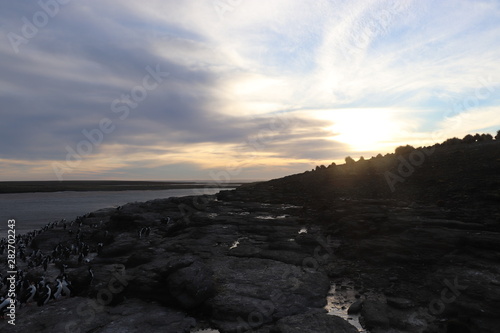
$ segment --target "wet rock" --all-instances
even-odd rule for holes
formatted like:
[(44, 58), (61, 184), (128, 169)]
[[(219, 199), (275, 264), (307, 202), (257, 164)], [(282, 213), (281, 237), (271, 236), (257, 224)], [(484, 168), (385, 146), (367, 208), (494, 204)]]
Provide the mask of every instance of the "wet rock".
[(381, 328), (385, 328), (389, 327), (389, 319), (387, 313), (387, 304), (377, 299), (370, 298), (366, 299), (363, 305), (361, 313), (362, 318), (367, 329)]
[(307, 313), (293, 316), (289, 316), (281, 319), (277, 322), (274, 333), (314, 333), (318, 332), (327, 333), (358, 333), (357, 329), (345, 320), (337, 316), (328, 315), (324, 313)]
[(349, 306), (347, 313), (350, 314), (356, 314), (360, 312), (362, 308), (364, 301), (362, 300), (357, 300)]

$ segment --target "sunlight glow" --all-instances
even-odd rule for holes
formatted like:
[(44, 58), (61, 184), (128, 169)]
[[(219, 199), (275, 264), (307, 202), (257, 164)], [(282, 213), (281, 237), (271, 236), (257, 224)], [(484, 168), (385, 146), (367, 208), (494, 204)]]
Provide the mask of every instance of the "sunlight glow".
[(348, 110), (334, 110), (330, 112), (326, 119), (331, 121), (334, 125), (328, 128), (333, 134), (331, 139), (337, 141), (348, 144), (352, 150), (356, 152), (365, 151), (384, 151), (391, 145), (397, 134), (401, 129), (397, 122), (393, 117), (391, 111), (380, 109), (352, 109)]

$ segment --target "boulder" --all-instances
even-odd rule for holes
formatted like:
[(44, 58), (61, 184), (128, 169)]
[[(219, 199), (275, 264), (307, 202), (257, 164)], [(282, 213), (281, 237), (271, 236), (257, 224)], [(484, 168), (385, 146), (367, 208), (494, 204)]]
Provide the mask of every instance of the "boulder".
[(360, 312), (362, 308), (364, 301), (362, 300), (357, 300), (349, 306), (347, 313), (350, 314), (356, 314)]
[(375, 328), (385, 328), (389, 327), (389, 319), (387, 313), (387, 304), (379, 300), (373, 298), (369, 298), (364, 302), (361, 313), (362, 318), (367, 329), (371, 330)]
[(212, 277), (213, 273), (202, 261), (195, 261), (190, 266), (178, 269), (178, 270), (168, 276), (167, 280), (170, 293), (180, 304), (185, 309), (192, 309), (197, 307), (200, 305), (209, 297), (214, 293), (214, 283)]

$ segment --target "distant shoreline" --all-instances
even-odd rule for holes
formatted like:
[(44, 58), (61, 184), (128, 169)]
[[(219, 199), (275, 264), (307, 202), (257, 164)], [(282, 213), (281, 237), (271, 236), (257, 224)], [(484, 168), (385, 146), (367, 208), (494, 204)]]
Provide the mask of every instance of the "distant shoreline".
[(228, 188), (234, 188), (239, 186), (245, 182), (226, 183), (222, 184), (214, 182), (164, 181), (166, 182), (158, 181), (0, 181), (0, 194), (15, 193), (59, 192), (64, 191), (116, 191), (139, 190), (158, 190), (181, 189), (186, 189), (207, 187)]

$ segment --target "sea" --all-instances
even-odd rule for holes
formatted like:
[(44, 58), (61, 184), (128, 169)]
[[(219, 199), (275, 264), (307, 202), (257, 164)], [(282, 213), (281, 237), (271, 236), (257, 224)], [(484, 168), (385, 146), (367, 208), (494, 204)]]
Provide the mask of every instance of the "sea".
[(116, 207), (132, 202), (141, 202), (155, 199), (164, 198), (206, 194), (207, 195), (215, 194), (222, 190), (227, 190), (231, 188), (220, 188), (206, 187), (202, 188), (158, 190), (97, 191), (75, 191), (53, 192), (19, 193), (0, 194), (0, 238), (6, 237), (8, 220), (12, 219), (16, 220), (15, 229), (17, 235), (23, 234), (42, 227), (48, 223), (65, 219), (70, 222), (77, 217), (103, 208)]

